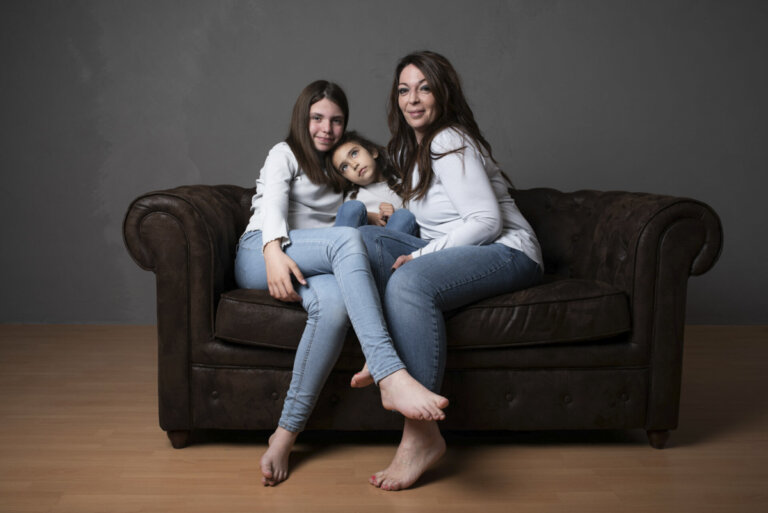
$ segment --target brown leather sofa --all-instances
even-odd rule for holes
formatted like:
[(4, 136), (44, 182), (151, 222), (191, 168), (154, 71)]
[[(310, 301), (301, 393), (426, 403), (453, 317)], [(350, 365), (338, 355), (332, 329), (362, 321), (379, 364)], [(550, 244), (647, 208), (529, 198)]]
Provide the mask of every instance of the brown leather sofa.
[[(691, 199), (637, 193), (584, 191), (565, 193), (550, 189), (513, 190), (516, 201), (540, 239), (545, 261), (545, 281), (537, 287), (488, 299), (447, 314), (449, 353), (443, 392), (451, 401), (442, 428), (464, 430), (645, 429), (652, 447), (662, 448), (677, 424), (680, 395), (687, 279), (711, 269), (721, 252), (722, 232), (718, 215), (707, 205)], [(138, 265), (156, 274), (159, 366), (159, 418), (174, 447), (186, 446), (194, 429), (275, 429), (291, 374), (294, 352), (307, 317), (301, 307), (273, 300), (265, 291), (237, 289), (232, 275), (236, 242), (246, 226), (253, 190), (230, 185), (210, 186), (195, 185), (145, 194), (131, 204), (124, 220), (124, 241)], [(359, 430), (401, 429), (401, 417), (382, 408), (376, 387), (350, 389), (348, 380), (364, 361), (352, 331), (311, 418), (308, 429)]]

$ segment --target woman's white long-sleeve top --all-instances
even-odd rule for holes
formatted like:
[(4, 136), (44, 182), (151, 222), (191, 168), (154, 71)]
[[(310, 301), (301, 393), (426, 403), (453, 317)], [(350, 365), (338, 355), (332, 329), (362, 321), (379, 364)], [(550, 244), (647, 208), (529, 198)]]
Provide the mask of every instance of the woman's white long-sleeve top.
[(289, 145), (285, 142), (280, 142), (271, 149), (256, 181), (256, 192), (252, 200), (252, 215), (245, 231), (262, 230), (263, 245), (273, 240), (282, 239), (283, 247), (290, 243), (288, 230), (297, 229), (329, 227), (333, 225), (337, 211), (343, 200), (342, 194), (333, 191), (330, 186), (314, 184), (300, 167)]
[[(425, 247), (411, 254), (416, 257), (447, 248), (465, 245), (481, 245), (493, 243), (500, 243), (521, 251), (542, 266), (543, 261), (539, 244), (532, 228), (522, 215), (508, 191), (509, 185), (496, 164), (479, 150), (465, 134), (458, 130), (451, 128), (442, 131), (435, 136), (431, 144), (432, 155), (459, 150), (441, 157), (432, 159), (433, 179), (426, 195), (418, 200), (411, 200), (407, 206), (415, 216), (420, 227), (422, 238), (430, 241)], [(418, 167), (413, 174), (413, 184), (418, 183), (419, 173)]]

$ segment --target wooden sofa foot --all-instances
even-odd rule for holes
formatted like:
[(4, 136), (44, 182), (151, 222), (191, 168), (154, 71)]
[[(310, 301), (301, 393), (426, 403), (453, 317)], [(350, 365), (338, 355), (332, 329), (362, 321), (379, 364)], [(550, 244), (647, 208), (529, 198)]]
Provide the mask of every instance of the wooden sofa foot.
[(663, 449), (668, 441), (671, 434), (671, 430), (648, 430), (647, 433), (648, 439), (651, 446), (656, 449)]
[(167, 431), (167, 435), (174, 449), (179, 449), (183, 448), (190, 444), (189, 443), (191, 438), (191, 430), (170, 430), (172, 431)]

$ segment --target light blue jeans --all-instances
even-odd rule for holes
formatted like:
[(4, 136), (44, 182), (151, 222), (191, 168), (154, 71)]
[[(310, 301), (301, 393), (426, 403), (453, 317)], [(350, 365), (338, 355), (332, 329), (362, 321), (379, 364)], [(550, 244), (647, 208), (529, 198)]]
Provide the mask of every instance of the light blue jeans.
[[(350, 321), (355, 330), (370, 370), (376, 382), (396, 371), (405, 367), (396, 352), (385, 324), (383, 313), (365, 249), (359, 230), (347, 227), (294, 230), (288, 232), (291, 242), (283, 251), (296, 262), (307, 281), (307, 287), (294, 282), (295, 288), (309, 317), (296, 353), (291, 383), (285, 401), (279, 425), (292, 433), (303, 430), (319, 394), (341, 351)], [(245, 233), (240, 239), (235, 261), (235, 280), (241, 288), (268, 289), (261, 231)]]
[(433, 392), (440, 393), (445, 368), (447, 340), (443, 313), (489, 297), (529, 287), (541, 280), (541, 270), (538, 264), (521, 252), (498, 243), (480, 246), (465, 246), (449, 248), (415, 258), (392, 272), (391, 268), (398, 256), (408, 254), (425, 246), (427, 241), (398, 232), (374, 226), (360, 227), (368, 251), (372, 269), (382, 296), (385, 315), (396, 349), (411, 375)]
[[(361, 202), (357, 200), (349, 200), (342, 204), (337, 213), (336, 220), (334, 226), (346, 226), (355, 228), (368, 225), (367, 210), (365, 205)], [(408, 209), (396, 209), (392, 216), (387, 220), (385, 228), (391, 230), (395, 230), (418, 237), (419, 235), (419, 227), (413, 214)]]

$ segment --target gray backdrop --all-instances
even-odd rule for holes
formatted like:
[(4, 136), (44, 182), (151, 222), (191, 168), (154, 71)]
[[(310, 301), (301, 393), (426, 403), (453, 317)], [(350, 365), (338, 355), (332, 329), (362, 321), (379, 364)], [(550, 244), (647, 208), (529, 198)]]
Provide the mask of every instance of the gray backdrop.
[(131, 200), (142, 192), (192, 183), (252, 185), (269, 147), (285, 137), (292, 103), (305, 84), (320, 77), (337, 81), (346, 89), (351, 103), (350, 126), (381, 142), (386, 142), (385, 101), (396, 59), (415, 49), (432, 49), (447, 56), (462, 75), (470, 103), (500, 162), (520, 188), (547, 186), (563, 190), (616, 189), (688, 196), (710, 203), (723, 218), (726, 249), (713, 272), (690, 281), (687, 318), (689, 323), (768, 324), (764, 189), (768, 151), (768, 3), (760, 1), (595, 1), (392, 1), (383, 2), (247, 1), (21, 1), (3, 1), (0, 7), (0, 131), (2, 269), (0, 323), (155, 323), (154, 275), (137, 268), (123, 246), (120, 223)]

